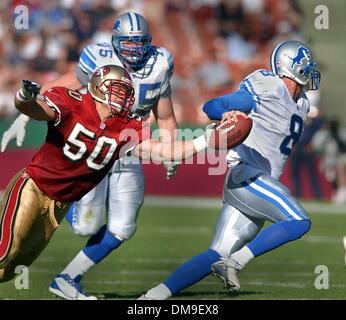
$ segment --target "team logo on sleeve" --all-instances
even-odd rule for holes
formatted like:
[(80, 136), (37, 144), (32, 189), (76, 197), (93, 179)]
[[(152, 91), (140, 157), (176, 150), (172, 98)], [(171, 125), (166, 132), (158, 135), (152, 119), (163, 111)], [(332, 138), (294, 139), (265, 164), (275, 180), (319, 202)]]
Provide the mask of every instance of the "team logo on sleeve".
[(310, 51), (305, 47), (301, 46), (299, 47), (298, 47), (296, 55), (294, 58), (289, 57), (292, 61), (291, 68), (293, 69), (295, 65), (301, 65), (303, 60), (305, 59), (309, 59)]

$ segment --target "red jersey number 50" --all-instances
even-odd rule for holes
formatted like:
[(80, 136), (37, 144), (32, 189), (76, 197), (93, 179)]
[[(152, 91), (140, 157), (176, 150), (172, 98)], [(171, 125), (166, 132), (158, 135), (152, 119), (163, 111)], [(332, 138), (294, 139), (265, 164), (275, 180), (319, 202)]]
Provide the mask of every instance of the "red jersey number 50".
[[(87, 129), (79, 123), (77, 123), (72, 131), (65, 144), (63, 149), (64, 155), (68, 158), (73, 161), (79, 161), (84, 156), (87, 151), (86, 143), (80, 140), (81, 136), (85, 136), (91, 139), (95, 139), (95, 133)], [(117, 147), (117, 143), (115, 139), (102, 136), (99, 137), (96, 145), (91, 153), (86, 160), (87, 166), (92, 169), (97, 170), (101, 169), (109, 162), (113, 155)], [(103, 160), (99, 159), (102, 151), (106, 146), (106, 145), (110, 146), (106, 155)], [(96, 158), (100, 161), (95, 162)]]

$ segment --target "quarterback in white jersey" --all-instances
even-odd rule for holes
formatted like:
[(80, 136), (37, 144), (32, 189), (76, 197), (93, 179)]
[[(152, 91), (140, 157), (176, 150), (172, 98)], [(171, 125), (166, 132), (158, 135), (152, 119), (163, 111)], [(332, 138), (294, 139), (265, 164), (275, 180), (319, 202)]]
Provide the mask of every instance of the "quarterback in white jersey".
[(268, 174), (275, 179), (279, 179), (281, 175), (286, 161), (291, 152), (292, 147), (298, 140), (301, 135), (303, 128), (303, 124), (309, 111), (309, 102), (304, 92), (302, 90), (297, 97), (296, 101), (293, 100), (284, 82), (279, 76), (268, 70), (257, 70), (245, 78), (241, 84), (240, 89), (244, 88), (253, 95), (255, 102), (255, 106), (249, 115), (253, 120), (253, 127), (247, 139), (239, 146), (231, 150), (227, 156), (227, 161), (232, 168), (238, 165), (240, 161), (246, 163), (250, 164), (261, 172)]
[[(310, 228), (311, 222), (305, 210), (290, 193), (288, 189), (278, 181), (286, 161), (291, 152), (293, 145), (299, 140), (309, 108), (309, 102), (304, 91), (318, 88), (321, 74), (315, 69), (316, 63), (312, 52), (304, 43), (292, 40), (281, 43), (274, 49), (271, 59), (271, 70), (258, 70), (247, 76), (242, 82), (238, 91), (212, 99), (205, 104), (203, 109), (210, 119), (224, 121), (235, 116), (247, 116), (252, 118), (253, 126), (249, 135), (243, 143), (229, 152), (227, 158), (229, 169), (224, 184), (223, 207), (217, 220), (213, 238), (209, 249), (194, 257), (182, 265), (164, 281), (144, 294), (140, 299), (166, 299), (207, 276), (212, 272), (221, 279), (230, 291), (240, 290), (240, 284), (237, 275), (251, 260), (286, 243), (301, 238)], [(259, 232), (266, 220), (273, 224)]]
[[(174, 138), (174, 131), (177, 127), (171, 99), (171, 90), (170, 81), (174, 69), (173, 56), (166, 49), (152, 45), (148, 22), (140, 15), (133, 12), (126, 12), (116, 19), (113, 29), (113, 35), (109, 43), (93, 44), (86, 46), (80, 55), (79, 63), (75, 72), (70, 72), (43, 86), (41, 92), (45, 91), (51, 87), (62, 85), (74, 90), (79, 90), (86, 86), (91, 78), (94, 70), (98, 67), (111, 64), (125, 67), (130, 74), (133, 82), (135, 93), (135, 100), (132, 110), (133, 116), (148, 118), (152, 110), (157, 121), (160, 132), (160, 141), (170, 143)], [(87, 244), (61, 273), (56, 276), (48, 290), (65, 299), (95, 299), (96, 297), (90, 296), (82, 290), (80, 283), (82, 276), (93, 266), (98, 263), (113, 250), (120, 246), (122, 242), (131, 238), (136, 230), (136, 222), (139, 210), (144, 200), (144, 180), (141, 163), (134, 157), (128, 157), (116, 161), (111, 171), (98, 186), (83, 197), (80, 201), (73, 204), (66, 216), (76, 234), (84, 236), (91, 236)], [(16, 136), (20, 143), (24, 136), (27, 119), (21, 115), (4, 135), (2, 142), (2, 152), (6, 147), (7, 143)], [(175, 174), (177, 163), (165, 163), (168, 178)], [(107, 225), (101, 226), (105, 206), (107, 210)]]

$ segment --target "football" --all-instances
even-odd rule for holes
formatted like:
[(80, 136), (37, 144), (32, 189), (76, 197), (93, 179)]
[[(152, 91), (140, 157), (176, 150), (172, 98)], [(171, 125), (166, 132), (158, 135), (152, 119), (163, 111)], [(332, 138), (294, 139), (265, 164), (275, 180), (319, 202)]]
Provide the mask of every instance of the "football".
[(231, 149), (239, 145), (246, 139), (250, 132), (252, 127), (253, 122), (251, 118), (245, 118), (241, 116), (237, 116), (237, 123), (233, 120), (228, 120), (219, 124), (219, 125), (215, 127), (211, 134), (209, 142), (209, 146), (214, 149)]

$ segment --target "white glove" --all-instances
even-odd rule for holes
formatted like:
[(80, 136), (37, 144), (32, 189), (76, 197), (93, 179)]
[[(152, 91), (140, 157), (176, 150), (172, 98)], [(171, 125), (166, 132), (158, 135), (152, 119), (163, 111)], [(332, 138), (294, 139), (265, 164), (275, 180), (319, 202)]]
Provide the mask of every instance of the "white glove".
[(180, 162), (176, 161), (164, 161), (163, 164), (167, 172), (166, 173), (166, 179), (168, 180), (176, 174), (177, 168), (180, 164)]
[(29, 122), (29, 117), (23, 114), (16, 118), (16, 119), (9, 128), (9, 129), (5, 131), (2, 137), (1, 144), (1, 152), (4, 152), (7, 147), (7, 146), (11, 140), (16, 139), (17, 147), (21, 147), (25, 137), (25, 130), (28, 120)]

